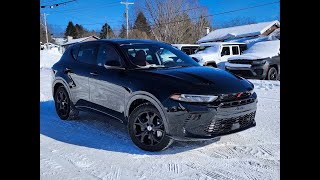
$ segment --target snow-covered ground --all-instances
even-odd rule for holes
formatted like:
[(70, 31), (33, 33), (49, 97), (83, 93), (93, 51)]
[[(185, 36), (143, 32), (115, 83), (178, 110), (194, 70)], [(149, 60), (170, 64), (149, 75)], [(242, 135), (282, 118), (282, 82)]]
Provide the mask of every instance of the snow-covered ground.
[(40, 68), (51, 68), (53, 64), (57, 62), (60, 58), (62, 55), (58, 50), (58, 48), (53, 48), (49, 50), (40, 50)]
[[(280, 81), (270, 81), (250, 80), (254, 83), (258, 98), (258, 110), (256, 116), (257, 126), (242, 132), (221, 137), (220, 141), (182, 142), (175, 142), (165, 151), (153, 153), (141, 150), (132, 143), (125, 126), (110, 118), (81, 112), (79, 120), (61, 121), (55, 113), (51, 92), (51, 71), (46, 68), (40, 68), (40, 179), (47, 179), (132, 179), (234, 179), (238, 180), (245, 179), (280, 179)], [(52, 55), (43, 55), (40, 63)], [(51, 62), (59, 60), (54, 58)]]

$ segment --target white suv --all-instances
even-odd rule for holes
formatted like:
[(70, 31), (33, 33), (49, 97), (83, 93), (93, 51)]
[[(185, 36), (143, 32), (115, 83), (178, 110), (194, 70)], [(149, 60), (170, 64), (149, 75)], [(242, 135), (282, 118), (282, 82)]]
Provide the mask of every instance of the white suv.
[(242, 54), (243, 51), (247, 49), (247, 45), (245, 43), (217, 42), (213, 42), (211, 43), (201, 43), (195, 54), (190, 55), (191, 57), (197, 61), (200, 65), (204, 66), (208, 66), (217, 67), (221, 69), (225, 69), (225, 61), (226, 63), (229, 57)]

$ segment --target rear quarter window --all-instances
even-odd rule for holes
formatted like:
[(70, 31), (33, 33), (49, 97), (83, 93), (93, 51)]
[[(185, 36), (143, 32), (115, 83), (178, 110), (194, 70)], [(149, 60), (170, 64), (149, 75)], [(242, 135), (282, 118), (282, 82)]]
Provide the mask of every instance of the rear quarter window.
[(77, 59), (80, 63), (81, 62), (89, 64), (96, 64), (97, 57), (99, 45), (97, 44), (83, 44), (85, 45), (81, 45), (78, 52)]
[(72, 56), (76, 61), (79, 49), (79, 47), (77, 44), (75, 47), (74, 45), (71, 49), (71, 52), (70, 52)]

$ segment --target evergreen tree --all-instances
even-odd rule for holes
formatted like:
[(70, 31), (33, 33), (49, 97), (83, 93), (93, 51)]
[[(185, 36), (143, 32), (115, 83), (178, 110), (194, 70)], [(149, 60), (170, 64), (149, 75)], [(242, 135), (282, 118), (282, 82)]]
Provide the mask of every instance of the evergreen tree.
[(113, 31), (109, 25), (107, 24), (109, 23), (105, 23), (102, 28), (100, 33), (100, 37), (101, 39), (110, 38), (114, 38), (115, 36), (114, 32)]
[(144, 32), (148, 35), (150, 35), (151, 31), (151, 28), (148, 22), (147, 21), (147, 20), (143, 13), (141, 11), (139, 12), (134, 24), (133, 29), (138, 30), (142, 32)]
[(88, 32), (85, 28), (82, 27), (84, 26), (77, 24), (76, 23), (75, 28), (77, 33), (77, 37), (75, 38), (80, 38), (85, 37)]
[(126, 38), (126, 28), (124, 24), (122, 24), (122, 25), (119, 36), (121, 38)]
[(66, 29), (65, 34), (65, 36), (72, 36), (73, 38), (77, 38), (78, 34), (77, 35), (77, 31), (73, 23), (71, 22), (73, 21), (69, 21), (69, 22)]

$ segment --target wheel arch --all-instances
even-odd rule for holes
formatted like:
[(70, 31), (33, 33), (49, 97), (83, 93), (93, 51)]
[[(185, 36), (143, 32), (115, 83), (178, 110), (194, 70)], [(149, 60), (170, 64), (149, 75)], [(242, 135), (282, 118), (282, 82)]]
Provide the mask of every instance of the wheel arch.
[(146, 100), (147, 101), (151, 103), (156, 107), (160, 114), (162, 119), (164, 120), (164, 124), (166, 133), (170, 133), (168, 131), (168, 123), (164, 108), (161, 103), (155, 96), (150, 93), (143, 91), (139, 91), (132, 94), (126, 104), (126, 107), (124, 113), (126, 119), (128, 119), (130, 114), (130, 110), (134, 110), (129, 108), (134, 104), (132, 103), (138, 100), (142, 100), (141, 104), (142, 102), (143, 104)]
[(54, 97), (55, 91), (56, 91), (58, 87), (62, 85), (66, 90), (69, 96), (70, 100), (72, 99), (72, 94), (70, 92), (70, 88), (69, 90), (68, 85), (66, 81), (62, 78), (57, 77), (53, 82), (52, 85), (52, 94)]

